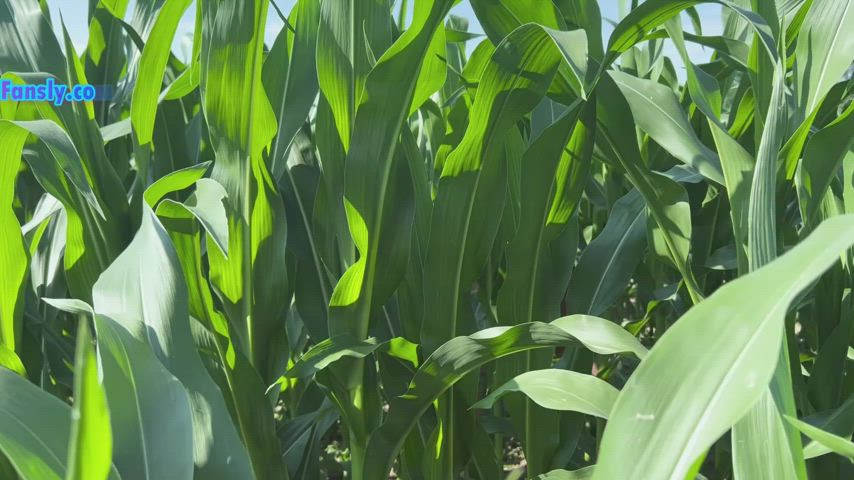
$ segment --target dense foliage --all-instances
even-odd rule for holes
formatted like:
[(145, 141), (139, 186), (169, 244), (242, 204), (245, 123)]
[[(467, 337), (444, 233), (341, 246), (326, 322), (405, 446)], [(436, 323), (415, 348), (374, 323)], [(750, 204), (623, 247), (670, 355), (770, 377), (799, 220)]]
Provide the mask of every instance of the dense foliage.
[[(44, 81), (109, 86), (109, 98), (77, 103), (1, 102), (0, 115), (0, 479), (26, 479), (453, 479), (833, 479), (854, 477), (854, 384), (849, 374), (854, 317), (854, 200), (854, 0), (628, 0), (614, 28), (605, 28), (597, 0), (469, 0), (485, 35), (472, 34), (466, 20), (449, 13), (458, 0), (299, 0), (288, 14), (266, 0), (89, 0), (89, 43), (78, 52), (45, 0), (0, 0), (0, 71), (3, 80), (28, 85)], [(170, 51), (182, 16), (196, 9), (190, 58), (182, 62)], [(725, 22), (722, 35), (706, 35), (696, 5), (719, 4)], [(268, 45), (265, 27), (275, 14), (286, 24)], [(689, 55), (692, 43), (712, 53), (707, 63)]]

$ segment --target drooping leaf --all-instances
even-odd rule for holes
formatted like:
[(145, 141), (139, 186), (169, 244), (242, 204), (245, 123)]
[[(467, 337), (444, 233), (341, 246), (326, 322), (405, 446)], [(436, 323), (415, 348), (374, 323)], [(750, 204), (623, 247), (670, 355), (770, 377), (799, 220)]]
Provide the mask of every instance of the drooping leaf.
[(828, 449), (840, 455), (847, 457), (854, 462), (854, 444), (848, 439), (830, 433), (800, 420), (790, 417), (785, 419), (793, 425), (804, 434)]
[(476, 403), (472, 408), (491, 408), (495, 402), (503, 396), (513, 392), (521, 392), (542, 407), (555, 410), (579, 412), (607, 419), (619, 391), (608, 383), (595, 377), (567, 370), (547, 369), (523, 373), (504, 384)]
[(143, 213), (142, 224), (131, 244), (102, 275), (93, 290), (94, 308), (100, 323), (112, 322), (115, 329), (122, 328), (141, 344), (150, 346), (156, 357), (187, 389), (192, 410), (194, 460), (198, 474), (213, 478), (245, 478), (251, 474), (249, 457), (232, 422), (220, 390), (207, 374), (191, 337), (187, 293), (183, 275), (176, 253), (167, 234), (151, 210), (146, 207)]
[(406, 436), (433, 401), (474, 369), (486, 363), (508, 355), (534, 349), (573, 345), (580, 345), (600, 354), (629, 352), (639, 357), (646, 357), (646, 349), (630, 334), (612, 322), (594, 317), (576, 315), (555, 320), (549, 324), (531, 323), (510, 327), (494, 327), (469, 336), (454, 338), (437, 349), (419, 369), (415, 375), (406, 394), (392, 400), (388, 417), (380, 428), (372, 434), (369, 444), (365, 478), (377, 478), (386, 475)]
[[(766, 391), (776, 366), (782, 340), (784, 317), (792, 301), (838, 258), (839, 253), (854, 243), (854, 217), (844, 216), (826, 221), (807, 239), (778, 260), (751, 274), (727, 284), (710, 297), (693, 308), (665, 333), (631, 377), (620, 393), (605, 431), (595, 478), (630, 478), (681, 477), (705, 450), (748, 411)], [(721, 329), (731, 333), (724, 338), (714, 334)], [(661, 374), (666, 368), (668, 375)]]

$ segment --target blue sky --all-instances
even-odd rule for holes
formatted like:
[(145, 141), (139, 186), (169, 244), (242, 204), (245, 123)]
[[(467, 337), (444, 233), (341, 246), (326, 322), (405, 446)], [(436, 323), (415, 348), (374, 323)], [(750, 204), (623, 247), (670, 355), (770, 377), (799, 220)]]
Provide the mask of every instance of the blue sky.
[[(77, 50), (82, 50), (87, 42), (88, 35), (86, 0), (48, 0), (53, 18), (57, 21), (61, 12)], [(188, 10), (182, 20), (172, 48), (180, 58), (185, 58), (185, 53), (190, 50), (192, 30), (194, 26), (194, 4)], [(704, 34), (709, 35), (721, 34), (722, 28), (720, 7), (705, 5), (698, 7), (704, 26)], [(482, 32), (473, 13), (468, 0), (463, 0), (451, 13), (470, 19), (471, 31)], [(603, 18), (615, 21), (619, 18), (618, 7), (620, 0), (599, 0)], [(272, 8), (268, 15), (268, 21), (266, 39), (270, 45), (283, 24)], [(690, 56), (697, 61), (707, 60), (711, 52), (689, 43)], [(283, 12), (289, 12), (297, 0), (274, 0)], [(673, 59), (675, 64), (680, 65), (675, 51), (669, 44), (665, 49), (665, 53)], [(610, 34), (611, 25), (604, 21), (604, 32), (606, 36)], [(474, 46), (478, 40), (470, 41), (470, 47)], [(131, 8), (135, 1), (131, 0)]]

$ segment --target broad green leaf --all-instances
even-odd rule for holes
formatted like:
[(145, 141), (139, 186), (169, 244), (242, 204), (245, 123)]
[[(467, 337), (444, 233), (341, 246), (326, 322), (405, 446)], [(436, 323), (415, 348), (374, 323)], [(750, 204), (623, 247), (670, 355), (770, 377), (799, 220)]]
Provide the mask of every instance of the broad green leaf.
[[(264, 27), (267, 15), (267, 3), (256, 0), (225, 1), (215, 0), (202, 4), (202, 29), (203, 41), (200, 84), (206, 117), (217, 156), (213, 177), (232, 174), (222, 182), (239, 211), (250, 206), (240, 193), (240, 178), (246, 178), (251, 171), (248, 166), (258, 161), (262, 151), (268, 146), (276, 131), (276, 119), (261, 83), (261, 75)], [(235, 36), (227, 33), (240, 31), (245, 35)]]
[[(716, 53), (728, 59), (743, 68), (747, 68), (749, 50), (749, 46), (745, 43), (736, 39), (725, 36), (704, 36), (692, 34), (688, 32), (683, 32), (684, 40), (695, 44), (714, 49)], [(663, 31), (656, 31), (645, 37), (650, 40), (660, 38), (668, 38), (669, 34)], [(679, 17), (673, 17), (667, 24), (680, 20)]]
[(123, 328), (141, 344), (150, 346), (156, 357), (187, 389), (192, 410), (194, 460), (198, 474), (211, 478), (245, 478), (252, 475), (249, 457), (232, 422), (220, 390), (207, 374), (191, 337), (188, 304), (188, 296), (183, 275), (176, 253), (168, 236), (150, 209), (146, 207), (143, 213), (142, 225), (130, 245), (101, 276), (93, 291), (94, 308), (100, 323), (113, 321), (115, 329)]
[[(367, 37), (354, 40), (366, 47), (349, 45), (349, 52), (356, 57), (342, 57), (340, 52), (333, 50), (334, 59), (325, 59), (326, 51), (318, 60), (320, 87), (329, 103), (342, 145), (347, 152), (344, 182), (344, 205), (350, 233), (360, 257), (344, 273), (336, 285), (329, 303), (329, 334), (331, 338), (341, 335), (362, 339), (367, 337), (372, 313), (379, 313), (404, 276), (409, 253), (413, 214), (412, 188), (406, 155), (399, 149), (400, 135), (410, 111), (423, 61), (437, 29), (454, 3), (450, 0), (425, 1), (416, 3), (411, 25), (386, 51), (383, 45), (391, 27), (387, 2), (328, 2), (323, 9), (318, 44), (318, 53), (332, 45), (323, 42), (334, 41), (348, 46), (347, 30), (355, 27), (346, 24), (338, 31), (346, 36), (333, 38), (327, 27), (356, 19), (361, 20), (356, 27)], [(378, 392), (371, 369), (365, 369), (363, 360), (348, 360), (338, 364), (323, 384), (334, 385), (331, 389), (349, 429), (354, 479), (360, 480), (368, 432), (379, 422)], [(368, 49), (382, 55), (364, 79)], [(332, 6), (342, 9), (343, 17), (334, 19)], [(329, 71), (329, 67), (338, 68), (339, 74)], [(355, 118), (351, 131), (349, 123)]]
[[(343, 146), (347, 152), (344, 188), (344, 203), (350, 234), (359, 253), (359, 259), (346, 270), (333, 291), (329, 306), (329, 335), (333, 338), (341, 334), (358, 339), (367, 337), (372, 312), (379, 312), (405, 275), (413, 217), (412, 190), (406, 155), (399, 148), (400, 133), (409, 114), (425, 54), (429, 49), (436, 31), (453, 4), (453, 0), (435, 0), (416, 3), (410, 27), (383, 53), (368, 76), (362, 81), (366, 50), (351, 45), (349, 50), (356, 58), (317, 59), (321, 89), (329, 101)], [(377, 388), (370, 368), (365, 370), (363, 360), (341, 361), (332, 372), (335, 377), (323, 383), (336, 385), (331, 388), (349, 428), (354, 479), (371, 478), (361, 476), (368, 433), (379, 422)], [(353, 2), (340, 22), (355, 18), (371, 22), (364, 45), (381, 52), (386, 33), (387, 2)], [(331, 89), (324, 85), (323, 69), (336, 64), (342, 73)], [(324, 6), (318, 49), (324, 49), (324, 22), (333, 22)], [(347, 123), (354, 114), (355, 122), (351, 131)], [(329, 2), (341, 8), (343, 2)]]
[(77, 298), (89, 299), (91, 288), (98, 276), (125, 244), (124, 219), (119, 217), (127, 206), (124, 196), (119, 202), (124, 205), (101, 208), (105, 204), (100, 201), (89, 180), (91, 173), (87, 171), (75, 146), (68, 134), (57, 124), (50, 120), (10, 122), (0, 120), (0, 127), (9, 137), (10, 145), (14, 148), (7, 153), (17, 159), (21, 159), (21, 151), (16, 148), (20, 138), (25, 138), (30, 134), (36, 135), (41, 141), (38, 155), (29, 155), (24, 157), (37, 180), (44, 190), (61, 201), (67, 214), (66, 249), (63, 259), (70, 290)]
[(409, 113), (411, 115), (417, 111), (429, 100), (431, 96), (442, 88), (445, 83), (448, 70), (446, 63), (446, 38), (444, 25), (439, 24), (434, 34), (428, 50), (426, 51), (423, 63), (416, 84), (412, 102)]
[[(201, 91), (205, 114), (216, 161), (210, 176), (224, 187), (228, 197), (228, 259), (216, 248), (208, 248), (210, 280), (220, 298), (225, 315), (234, 327), (233, 342), (259, 372), (264, 382), (271, 382), (283, 372), (287, 353), (283, 319), (293, 286), (288, 277), (286, 250), (287, 224), (283, 202), (263, 156), (277, 130), (276, 119), (261, 82), (264, 28), (266, 22), (268, 2), (260, 0), (212, 0), (202, 4), (202, 24)], [(231, 35), (232, 31), (241, 31), (243, 35)]]
[(74, 393), (74, 402), (71, 415), (71, 431), (68, 450), (68, 469), (65, 476), (66, 480), (104, 480), (110, 474), (112, 463), (112, 436), (108, 406), (104, 391), (99, 378), (98, 364), (87, 321), (81, 321), (78, 328), (75, 360)]
[(625, 290), (637, 264), (641, 261), (643, 251), (646, 246), (646, 209), (643, 199), (637, 190), (633, 190), (616, 202), (610, 213), (608, 220), (602, 232), (583, 250), (570, 282), (567, 301), (570, 312), (600, 315), (612, 305)]
[(226, 193), (223, 187), (216, 181), (202, 178), (196, 182), (196, 189), (183, 204), (188, 211), (193, 214), (206, 231), (210, 240), (211, 238), (219, 251), (224, 255), (228, 255), (229, 235), (227, 216), (224, 206), (226, 199)]
[(592, 60), (600, 64), (604, 58), (604, 52), (602, 30), (602, 17), (599, 5), (597, 0), (555, 0), (555, 4), (563, 15), (567, 23), (571, 25), (576, 25), (585, 31), (587, 35), (589, 52)]
[[(356, 114), (361, 104), (367, 77), (375, 63), (392, 44), (392, 20), (388, 2), (381, 0), (323, 0), (317, 42), (317, 70), (319, 86), (330, 107), (344, 150), (349, 150)], [(416, 7), (408, 37), (420, 32), (422, 25), (418, 18), (420, 3)], [(403, 93), (408, 89), (399, 84), (398, 89)], [(425, 33), (431, 36), (435, 26)], [(440, 19), (445, 17), (445, 12), (441, 12)]]
[(731, 135), (721, 121), (722, 100), (717, 81), (692, 63), (684, 42), (682, 29), (678, 19), (668, 21), (666, 28), (682, 58), (688, 71), (688, 90), (692, 99), (706, 117), (719, 156), (730, 205), (730, 216), (733, 226), (733, 233), (735, 238), (739, 272), (747, 272), (749, 268), (747, 254), (749, 199), (750, 191), (748, 187), (751, 183), (755, 162), (752, 156)]
[(800, 110), (804, 116), (808, 116), (817, 109), (832, 86), (840, 80), (854, 59), (854, 35), (850, 35), (854, 27), (854, 0), (813, 0), (799, 33), (795, 50), (795, 65), (794, 69), (795, 89)]
[(3, 46), (3, 53), (0, 57), (0, 72), (48, 72), (64, 82), (66, 78), (66, 64), (59, 44), (48, 21), (43, 15), (38, 4), (28, 0), (0, 0), (0, 29), (3, 33), (0, 40)]
[(634, 130), (631, 111), (615, 82), (609, 77), (603, 77), (598, 88), (600, 93), (597, 98), (602, 107), (597, 117), (600, 127), (597, 132), (597, 143), (626, 173), (628, 178), (643, 197), (648, 209), (650, 223), (654, 231), (653, 239), (659, 246), (658, 253), (666, 256), (676, 267), (682, 276), (694, 304), (703, 299), (702, 292), (694, 276), (690, 259), (690, 245), (691, 225), (686, 193), (683, 187), (666, 176), (650, 170), (644, 163), (635, 136), (629, 136), (625, 133)]
[(117, 17), (122, 18), (128, 6), (129, 0), (100, 0), (99, 4), (109, 11), (109, 12)]
[(540, 24), (546, 27), (558, 29), (564, 26), (558, 10), (551, 2), (544, 4), (535, 0), (472, 0), (472, 7), (485, 31), (494, 44), (498, 44), (511, 32), (523, 24), (530, 23)]
[(194, 184), (203, 177), (210, 167), (210, 162), (206, 162), (197, 165), (174, 171), (159, 179), (145, 189), (144, 195), (144, 199), (146, 203), (150, 208), (154, 209), (159, 201), (171, 193), (186, 189)]
[(607, 419), (619, 392), (616, 388), (604, 381), (593, 376), (567, 370), (547, 369), (523, 373), (504, 384), (476, 403), (471, 408), (490, 409), (499, 398), (513, 392), (521, 392), (542, 407), (555, 410), (579, 412)]
[(782, 67), (776, 69), (771, 105), (775, 107), (769, 109), (757, 154), (751, 189), (748, 219), (748, 234), (749, 256), (751, 270), (761, 267), (777, 257), (776, 195), (777, 163), (778, 153), (782, 145), (785, 115), (784, 106), (784, 81)]
[(167, 65), (173, 39), (182, 15), (193, 1), (191, 0), (165, 0), (156, 15), (156, 19), (149, 33), (141, 56), (138, 61), (137, 77), (131, 98), (131, 119), (138, 142), (142, 145), (146, 145), (152, 142), (156, 115), (164, 71)]
[(0, 368), (0, 449), (23, 480), (61, 480), (65, 477), (71, 419), (71, 408), (57, 398), (42, 390), (12, 371), (5, 368)]
[(101, 134), (105, 144), (111, 141), (130, 134), (132, 130), (132, 124), (130, 118), (123, 120), (101, 127)]
[[(22, 331), (22, 326), (24, 281), (29, 261), (21, 232), (21, 226), (14, 211), (16, 181), (20, 165), (20, 158), (28, 133), (15, 127), (11, 123), (1, 122), (0, 127), (0, 144), (4, 145), (3, 152), (0, 156), (0, 228), (4, 233), (0, 243), (0, 344), (3, 348), (4, 366), (13, 365), (17, 357), (14, 353)], [(20, 372), (23, 367), (13, 369)]]
[[(849, 397), (844, 403), (834, 410), (827, 412), (820, 412), (800, 420), (826, 432), (843, 437), (848, 437), (854, 430), (854, 397)], [(831, 452), (831, 450), (818, 442), (813, 441), (805, 445), (804, 450), (804, 455), (806, 459), (814, 458)]]
[[(733, 426), (732, 442), (734, 453), (734, 471), (741, 476), (756, 476), (767, 470), (764, 460), (770, 456), (781, 460), (774, 466), (778, 468), (772, 475), (779, 478), (806, 478), (800, 436), (792, 428), (784, 423), (781, 414), (793, 415), (797, 413), (793, 396), (786, 336), (780, 337), (783, 347), (779, 350), (778, 363), (769, 388), (753, 409)], [(748, 217), (748, 258), (751, 272), (777, 258), (776, 186), (778, 153), (783, 142), (785, 114), (783, 67), (777, 64), (774, 71), (773, 87), (768, 111), (757, 152), (757, 160), (751, 187)]]
[(327, 339), (313, 346), (309, 351), (302, 355), (292, 368), (285, 373), (289, 377), (307, 377), (312, 375), (344, 357), (363, 358), (372, 353), (382, 345), (373, 338), (363, 340), (337, 337), (333, 339)]
[[(472, 7), (482, 27), (494, 45), (499, 45), (515, 30), (525, 25), (538, 25), (548, 31), (563, 31), (568, 30), (558, 10), (552, 2), (545, 3), (534, 0), (473, 0)], [(577, 71), (573, 72), (572, 64), (560, 64), (557, 79), (549, 90), (558, 96), (569, 99), (579, 96), (586, 96), (585, 82), (587, 78), (585, 73), (579, 76)], [(587, 48), (587, 44), (578, 43), (577, 46)], [(596, 40), (601, 44), (601, 38)]]
[(187, 392), (181, 384), (157, 359), (148, 345), (135, 338), (121, 325), (107, 317), (96, 315), (95, 322), (98, 341), (98, 353), (103, 372), (103, 385), (107, 398), (112, 428), (114, 465), (124, 479), (140, 478), (145, 479), (163, 478), (190, 479), (193, 475), (193, 427), (191, 406)]
[[(333, 316), (330, 326), (330, 335), (353, 332), (355, 337), (366, 337), (367, 318), (372, 308), (385, 302), (394, 289), (374, 292), (383, 275), (402, 276), (402, 265), (382, 259), (381, 252), (388, 256), (401, 256), (393, 249), (408, 248), (411, 212), (404, 208), (395, 208), (392, 179), (408, 177), (405, 157), (396, 154), (399, 133), (409, 112), (423, 55), (428, 50), (435, 30), (453, 3), (449, 0), (417, 4), (412, 25), (386, 52), (368, 76), (356, 119), (353, 139), (347, 159), (347, 171), (360, 173), (346, 176), (345, 204), (350, 231), (361, 257), (343, 276), (333, 292), (330, 307), (354, 310), (347, 326)], [(394, 243), (395, 238), (408, 239), (402, 246)]]
[[(318, 0), (300, 0), (293, 9), (290, 20), (293, 24), (293, 33), (286, 27), (281, 30), (264, 62), (262, 73), (264, 86), (268, 93), (279, 125), (278, 131), (271, 148), (269, 163), (273, 178), (278, 179), (288, 170), (286, 164), (288, 151), (291, 146), (295, 135), (306, 120), (317, 95), (318, 85), (316, 58), (321, 4), (331, 2)], [(305, 219), (308, 214), (301, 212)]]
[(160, 179), (146, 189), (144, 196), (147, 204), (151, 208), (155, 208), (162, 197), (170, 193), (187, 188), (195, 183), (196, 189), (182, 205), (171, 200), (167, 199), (163, 202), (171, 202), (184, 208), (195, 217), (206, 230), (208, 234), (222, 254), (227, 256), (229, 241), (228, 220), (224, 204), (226, 193), (222, 186), (216, 181), (200, 177), (206, 172), (209, 164), (198, 165), (177, 171)]
[[(199, 216), (190, 211), (193, 199), (192, 195), (184, 205), (167, 199), (159, 204), (157, 214), (168, 232), (177, 252), (189, 295), (189, 313), (206, 327), (206, 345), (198, 345), (200, 352), (207, 351), (210, 356), (212, 350), (218, 361), (211, 374), (221, 390), (234, 423), (253, 461), (254, 469), (277, 479), (279, 463), (269, 460), (275, 456), (276, 444), (271, 405), (264, 395), (266, 388), (257, 371), (252, 368), (247, 359), (229, 344), (229, 328), (223, 316), (215, 309), (214, 302), (207, 279), (203, 273), (200, 224)], [(204, 207), (208, 214), (222, 210), (221, 201), (218, 207)], [(197, 193), (203, 189), (203, 184), (199, 183)], [(223, 189), (217, 185), (214, 191)]]
[(621, 72), (611, 71), (610, 74), (628, 102), (636, 125), (675, 157), (684, 163), (693, 167), (706, 177), (720, 185), (724, 185), (724, 177), (718, 156), (701, 142), (691, 127), (689, 121), (672, 90), (656, 82), (638, 78)]
[[(697, 458), (749, 410), (765, 393), (776, 367), (783, 335), (784, 316), (793, 300), (839, 258), (839, 254), (854, 243), (854, 217), (842, 216), (824, 222), (810, 237), (779, 259), (749, 275), (726, 284), (713, 295), (690, 310), (662, 336), (622, 389), (605, 431), (594, 478), (682, 478)], [(723, 330), (730, 332), (725, 338), (715, 334)]]
[(486, 260), (485, 245), (491, 245), (497, 231), (500, 212), (494, 208), (504, 197), (504, 166), (500, 159), (506, 134), (522, 116), (534, 108), (544, 96), (561, 62), (576, 63), (586, 41), (583, 31), (557, 32), (534, 24), (521, 27), (508, 36), (496, 50), (482, 75), (467, 130), (462, 141), (445, 162), (435, 202), (427, 258), (428, 270), (425, 275), (425, 297), (437, 303), (438, 310), (433, 312), (440, 318), (449, 318), (449, 322), (426, 322), (422, 331), (422, 341), (428, 352), (461, 332), (457, 327), (462, 292), (479, 273)]
[(600, 354), (631, 353), (640, 358), (646, 357), (646, 349), (630, 334), (612, 322), (594, 317), (578, 315), (558, 319), (548, 324), (536, 322), (509, 327), (495, 327), (467, 336), (455, 338), (436, 349), (415, 374), (405, 395), (396, 398), (391, 401), (389, 415), (381, 427), (372, 434), (368, 449), (365, 478), (380, 478), (386, 475), (406, 436), (421, 416), (437, 398), (477, 367), (511, 354), (542, 348), (551, 348), (559, 346), (579, 345)]
[[(566, 290), (570, 272), (567, 268), (575, 254), (573, 243), (561, 237), (577, 207), (589, 173), (595, 126), (595, 102), (570, 110), (543, 133), (522, 156), (521, 202), (520, 223), (509, 246), (507, 276), (499, 294), (498, 305), (499, 322), (504, 325), (514, 325), (533, 321), (537, 318), (558, 316), (559, 312), (557, 308)], [(572, 247), (566, 252), (562, 245)]]
[[(595, 118), (595, 101), (571, 109), (545, 130), (522, 156), (519, 200), (519, 222), (507, 251), (507, 275), (498, 295), (497, 310), (499, 324), (515, 325), (540, 319), (560, 316), (560, 305), (568, 284), (577, 248), (577, 228), (569, 228), (588, 178), (594, 144)], [(526, 400), (508, 407), (519, 431), (525, 432), (522, 442), (531, 476), (546, 471), (551, 463), (550, 455), (556, 448), (551, 439), (559, 438), (559, 420), (554, 413), (538, 409)], [(506, 360), (501, 363), (496, 381), (530, 370), (549, 367), (551, 363), (550, 351)]]
[[(69, 135), (57, 124), (48, 120), (37, 120), (33, 121), (11, 122), (3, 121), (4, 130), (16, 127), (30, 134), (37, 136), (44, 144), (57, 163), (58, 171), (56, 177), (44, 178), (43, 182), (60, 182), (67, 179), (76, 190), (94, 210), (102, 215), (101, 208), (90, 184), (80, 156)], [(44, 187), (49, 190), (49, 186)]]
[(854, 128), (854, 103), (852, 103), (838, 118), (812, 136), (806, 147), (796, 175), (802, 217), (807, 225), (815, 223), (819, 207), (832, 181), (837, 175), (844, 159), (848, 156), (850, 149), (854, 143), (854, 136), (850, 135)]

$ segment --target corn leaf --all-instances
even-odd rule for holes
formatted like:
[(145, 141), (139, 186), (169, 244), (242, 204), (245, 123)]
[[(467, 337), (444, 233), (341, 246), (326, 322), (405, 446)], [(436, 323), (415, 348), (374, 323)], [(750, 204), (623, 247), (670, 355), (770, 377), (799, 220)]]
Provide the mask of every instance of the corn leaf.
[[(681, 478), (704, 451), (746, 413), (764, 394), (775, 370), (782, 340), (784, 317), (792, 301), (838, 258), (839, 253), (851, 245), (854, 231), (854, 218), (845, 216), (826, 221), (807, 239), (778, 260), (751, 274), (726, 285), (708, 299), (693, 308), (661, 338), (621, 391), (605, 432), (600, 457), (594, 478)], [(724, 339), (710, 331), (722, 328), (731, 333)], [(658, 374), (665, 367), (671, 373), (665, 377)], [(660, 394), (649, 395), (650, 388)]]

